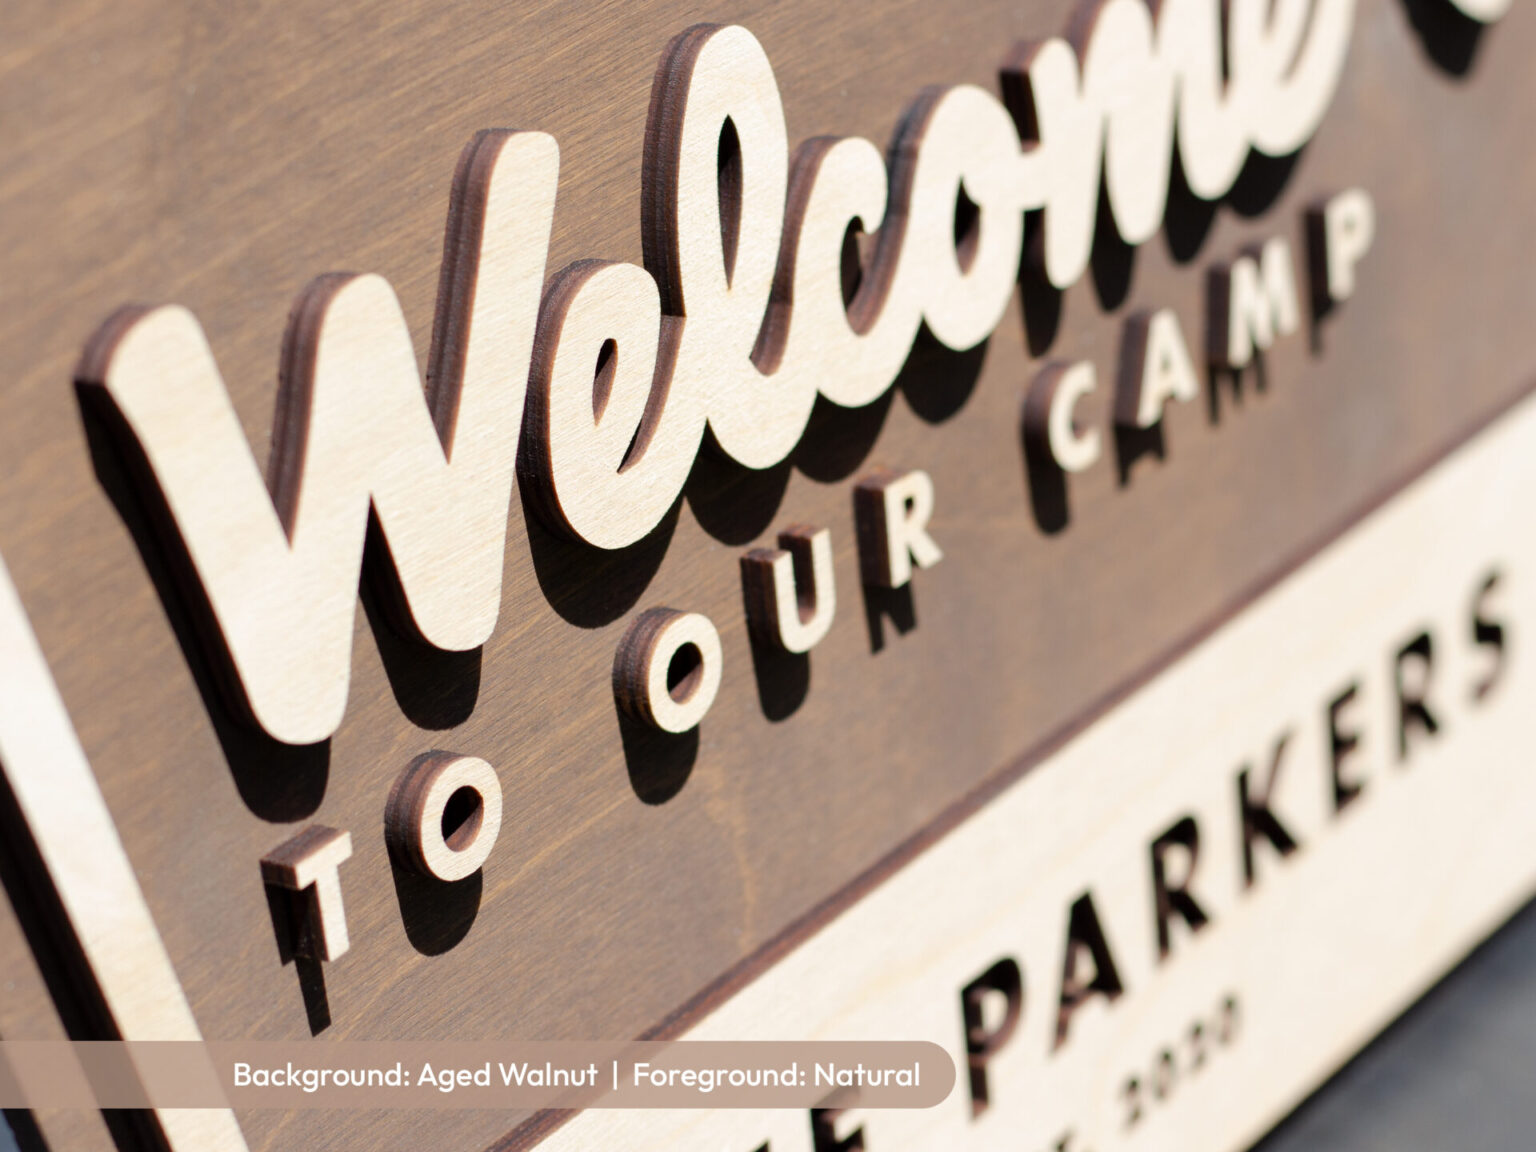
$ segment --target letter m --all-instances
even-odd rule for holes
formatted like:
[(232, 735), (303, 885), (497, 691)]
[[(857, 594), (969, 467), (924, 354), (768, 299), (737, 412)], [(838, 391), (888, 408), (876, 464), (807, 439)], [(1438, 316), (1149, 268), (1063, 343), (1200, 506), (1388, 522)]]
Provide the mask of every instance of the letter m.
[(1211, 269), (1208, 297), (1208, 352), (1213, 365), (1231, 370), (1243, 369), (1252, 361), (1255, 353), (1268, 350), (1278, 335), (1296, 332), (1300, 323), (1300, 311), (1289, 244), (1277, 236), (1228, 264)]
[(83, 399), (121, 434), (136, 470), (146, 475), (170, 544), (213, 626), (208, 637), (215, 654), (228, 659), (236, 705), (272, 737), (294, 745), (321, 741), (336, 731), (346, 707), (358, 588), (370, 515), (376, 516), (396, 586), (399, 619), (425, 642), (443, 650), (469, 651), (489, 639), (499, 612), (508, 505), (557, 182), (558, 152), (553, 138), (537, 133), (484, 132), (464, 149), (454, 184), (425, 395), (408, 327), (391, 286), (377, 275), (320, 277), (302, 293), (288, 321), (267, 479), (263, 480), (202, 330), (190, 312), (178, 306), (121, 309), (87, 346), (79, 373)]

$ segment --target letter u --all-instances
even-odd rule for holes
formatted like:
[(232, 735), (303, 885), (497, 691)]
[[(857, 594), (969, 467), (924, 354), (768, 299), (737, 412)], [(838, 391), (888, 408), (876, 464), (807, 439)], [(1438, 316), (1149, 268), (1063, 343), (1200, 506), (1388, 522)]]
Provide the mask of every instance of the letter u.
[(828, 633), (835, 614), (835, 579), (830, 531), (797, 524), (779, 535), (779, 549), (756, 549), (742, 558), (743, 589), (749, 623), (759, 640), (793, 653), (806, 653)]

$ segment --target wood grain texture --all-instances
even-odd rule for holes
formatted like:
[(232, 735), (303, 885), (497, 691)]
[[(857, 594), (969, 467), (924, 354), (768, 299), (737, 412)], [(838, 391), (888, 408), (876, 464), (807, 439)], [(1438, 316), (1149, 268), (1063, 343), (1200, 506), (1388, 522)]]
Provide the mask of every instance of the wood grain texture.
[[(256, 862), (312, 821), (349, 831), (356, 850), (343, 872), (352, 951), (324, 974), (331, 1035), (584, 1037), (648, 1030), (1072, 716), (1076, 716), (1513, 394), (1536, 370), (1527, 335), (1535, 290), (1519, 253), (1535, 249), (1536, 156), (1519, 146), (1536, 87), (1527, 69), (1536, 17), (1522, 7), (1474, 38), (1420, 0), (1363, 0), (1342, 84), (1312, 143), (1294, 160), (1253, 163), (1231, 198), (1212, 210), (1186, 197), (1163, 234), (1129, 255), (1111, 245), (1065, 295), (1026, 285), (983, 347), (957, 355), (920, 341), (892, 391), (858, 416), (821, 404), (789, 462), (752, 474), (704, 456), (656, 533), (606, 558), (570, 544), (512, 499), (498, 631), (478, 653), (429, 659), (394, 635), (372, 590), (352, 632), (352, 707), (330, 743), (298, 755), (251, 738), (229, 714), (164, 559), (109, 441), (84, 419), (70, 380), (87, 337), (124, 300), (180, 301), (200, 317), (247, 441), (268, 444), (280, 340), (293, 293), (325, 268), (378, 272), (392, 283), (424, 363), (456, 156), (478, 130), (506, 125), (547, 132), (560, 142), (561, 173), (549, 268), (588, 258), (641, 263), (639, 195), (647, 109), (656, 64), (669, 39), (701, 18), (748, 26), (773, 60), (791, 141), (835, 133), (884, 142), (916, 88), (960, 81), (991, 89), (1008, 43), (1062, 32), (1069, 10), (1059, 3), (851, 6), (647, 3), (610, 7), (441, 3), (221, 5), (18, 1), (0, 11), (0, 344), (12, 369), (0, 395), (0, 542), (203, 1031), (212, 1036), (304, 1037), (311, 1029), (302, 988), (278, 954)], [(1269, 236), (1285, 235), (1300, 262), (1303, 207), (1339, 187), (1365, 187), (1375, 200), (1377, 233), (1351, 298), (1311, 331), (1278, 340), (1265, 359), (1266, 386), (1166, 407), (1161, 448), (1076, 474), (1043, 528), (1019, 451), (1018, 396), (1045, 356), (1092, 361), (1107, 382), (1131, 311), (1172, 307), (1193, 349), (1204, 335), (1205, 270)], [(504, 787), (504, 832), (476, 887), (445, 900), (392, 869), (382, 826), (389, 785), (416, 755), (444, 746), (496, 765)], [(692, 747), (637, 739), (615, 707), (610, 672), (621, 636), (641, 611), (661, 605), (707, 614), (722, 634), (725, 678)], [(799, 521), (830, 529), (842, 606), (826, 637), (801, 661), (760, 670), (751, 649), (736, 558)], [(930, 473), (944, 562), (920, 574), (910, 599), (864, 595), (855, 550), (852, 481), (875, 464)], [(408, 1118), (242, 1117), (252, 1147), (333, 1149), (416, 1139)], [(509, 1117), (433, 1117), (430, 1140), (445, 1149), (483, 1148), (513, 1125)], [(1110, 397), (1103, 386), (1078, 405), (1081, 420), (1107, 429)]]

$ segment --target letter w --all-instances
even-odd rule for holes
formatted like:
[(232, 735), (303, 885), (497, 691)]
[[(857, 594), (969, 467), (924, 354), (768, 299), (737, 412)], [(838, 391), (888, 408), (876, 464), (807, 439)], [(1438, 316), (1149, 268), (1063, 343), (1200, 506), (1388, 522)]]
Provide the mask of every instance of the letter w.
[(321, 277), (301, 294), (286, 331), (268, 477), (265, 485), (199, 323), (184, 307), (124, 309), (109, 320), (88, 345), (79, 374), (85, 398), (95, 399), (139, 450), (203, 597), (239, 689), (237, 701), (270, 736), (291, 744), (310, 744), (333, 735), (346, 708), (357, 595), (370, 510), (376, 515), (403, 601), (398, 615), (424, 641), (442, 650), (469, 651), (490, 638), (499, 610), (508, 505), (558, 177), (558, 150), (552, 137), (537, 133), (483, 132), (462, 153), (452, 196), (425, 397), (408, 327), (390, 284), (376, 275)]

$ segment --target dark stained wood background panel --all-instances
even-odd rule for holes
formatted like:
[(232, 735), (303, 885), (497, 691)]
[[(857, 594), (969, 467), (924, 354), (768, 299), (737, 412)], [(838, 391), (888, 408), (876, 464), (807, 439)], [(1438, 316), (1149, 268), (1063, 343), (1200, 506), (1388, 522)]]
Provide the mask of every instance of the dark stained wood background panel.
[[(70, 378), (85, 339), (120, 303), (181, 301), (205, 326), (248, 435), (264, 458), (284, 319), (299, 287), (327, 270), (378, 271), (396, 286), (422, 354), (429, 335), (448, 189), (459, 148), (480, 127), (535, 127), (557, 136), (563, 160), (550, 271), (580, 257), (639, 260), (639, 169), (651, 73), (668, 38), (699, 19), (746, 24), (776, 65), (793, 142), (819, 133), (864, 134), (883, 146), (904, 105), (924, 84), (965, 81), (989, 86), (1010, 41), (1065, 30), (1064, 1), (821, 3), (254, 3), (8, 0), (0, 17), (0, 542), (206, 1035), (302, 1038), (312, 1027), (294, 968), (280, 966), (257, 860), (312, 819), (351, 831), (357, 853), (341, 870), (353, 951), (324, 970), (331, 1037), (591, 1038), (638, 1034), (911, 835), (967, 791), (1164, 651), (1525, 385), (1536, 370), (1532, 281), (1536, 16), (1521, 4), (1474, 43), (1465, 73), (1451, 69), (1464, 25), (1438, 0), (1361, 0), (1347, 72), (1321, 129), (1296, 159), (1255, 163), (1227, 205), (1179, 207), (1173, 227), (1102, 278), (1130, 277), (1123, 300), (1087, 279), (1066, 294), (1050, 356), (1093, 358), (1102, 384), (1089, 415), (1103, 418), (1124, 316), (1138, 307), (1174, 306), (1202, 363), (1205, 270), (1254, 239), (1287, 235), (1304, 274), (1303, 205), (1320, 194), (1359, 184), (1375, 197), (1378, 233), (1354, 298), (1310, 336), (1287, 337), (1267, 359), (1267, 389), (1170, 410), (1163, 458), (1143, 457), (1121, 485), (1107, 428), (1105, 463), (1069, 482), (1070, 524), (1050, 536), (1033, 519), (1016, 423), (1020, 398), (1037, 365), (1016, 305), (980, 353), (920, 349), (887, 404), (819, 423), (792, 464), (760, 476), (700, 467), (677, 517), (633, 554), (606, 561), (557, 542), (514, 503), (501, 627), (478, 659), (429, 657), (358, 616), (351, 706), (329, 747), (297, 755), (249, 736), (200, 691), (156, 584), (160, 562), (140, 552), (111, 454), (92, 455)], [(626, 751), (608, 680), (616, 642), (635, 613), (660, 604), (709, 614), (725, 641), (725, 679), (687, 772)], [(434, 747), (487, 758), (504, 782), (505, 824), (478, 893), (442, 896), (392, 874), (382, 835), (387, 788), (412, 757)], [(744, 623), (737, 557), (795, 520), (831, 527), (836, 545), (839, 618), (804, 666), (772, 669), (760, 689)], [(915, 576), (907, 632), (886, 620), (875, 652), (853, 548), (852, 480), (875, 462), (930, 471), (944, 562)], [(459, 1113), (243, 1116), (252, 1148), (485, 1147), (516, 1118)]]

